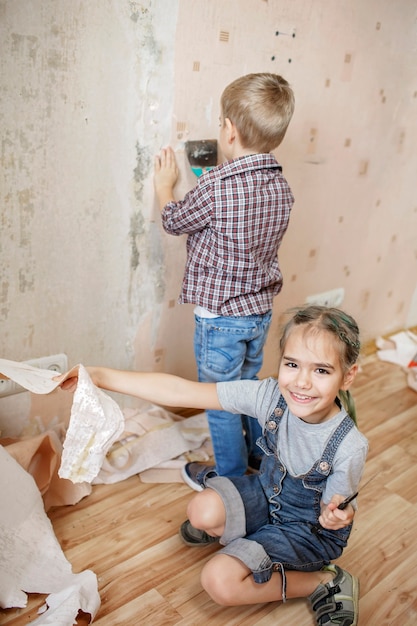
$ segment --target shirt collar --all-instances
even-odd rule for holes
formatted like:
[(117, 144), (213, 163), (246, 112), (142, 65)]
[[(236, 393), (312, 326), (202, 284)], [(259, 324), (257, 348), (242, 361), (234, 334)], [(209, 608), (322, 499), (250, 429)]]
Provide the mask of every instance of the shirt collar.
[(258, 153), (241, 157), (222, 163), (216, 169), (217, 178), (224, 178), (237, 173), (242, 173), (248, 170), (261, 169), (267, 169), (276, 168), (282, 171), (282, 167), (277, 161), (274, 155), (267, 153)]

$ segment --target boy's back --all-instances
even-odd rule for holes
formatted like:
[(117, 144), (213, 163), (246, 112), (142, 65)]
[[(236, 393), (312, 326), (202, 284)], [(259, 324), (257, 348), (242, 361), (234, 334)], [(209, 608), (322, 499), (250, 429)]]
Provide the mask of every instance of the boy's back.
[[(279, 247), (286, 231), (294, 199), (277, 161), (271, 153), (283, 140), (294, 109), (294, 95), (287, 81), (276, 74), (258, 73), (239, 78), (226, 87), (221, 97), (219, 145), (225, 162), (205, 174), (182, 201), (175, 202), (173, 190), (179, 173), (172, 148), (164, 149), (155, 161), (155, 186), (166, 232), (176, 235), (187, 234), (187, 259), (179, 302), (195, 304), (195, 323), (194, 346), (199, 381), (208, 382), (256, 378), (262, 366), (263, 350), (271, 320), (273, 299), (282, 288), (282, 277), (277, 256)], [(225, 476), (244, 475), (249, 467), (258, 467), (260, 452), (255, 443), (260, 435), (260, 427), (247, 416), (232, 415), (224, 411), (207, 411), (208, 420), (216, 465), (212, 467), (197, 463), (188, 463), (183, 470), (183, 478), (193, 489), (200, 490), (199, 475), (207, 471)]]
[(288, 225), (293, 198), (290, 188), (275, 157), (270, 154), (254, 154), (228, 161), (204, 175), (195, 188), (186, 195), (183, 201), (166, 205), (162, 212), (162, 222), (166, 232), (176, 235), (187, 233), (187, 261), (180, 299), (182, 303), (193, 303), (219, 315), (231, 315), (235, 316), (261, 314), (271, 309), (274, 296), (278, 294), (282, 286), (282, 276), (279, 266), (277, 252)]

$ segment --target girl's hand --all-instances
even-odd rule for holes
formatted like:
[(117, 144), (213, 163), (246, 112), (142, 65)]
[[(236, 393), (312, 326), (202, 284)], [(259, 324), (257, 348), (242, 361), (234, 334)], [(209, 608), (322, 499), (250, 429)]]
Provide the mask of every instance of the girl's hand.
[(78, 372), (79, 366), (77, 365), (67, 372), (67, 373), (56, 376), (53, 377), (53, 380), (60, 383), (60, 388), (67, 391), (74, 392), (76, 389), (78, 382)]
[(355, 510), (350, 504), (343, 510), (337, 508), (339, 504), (345, 500), (344, 496), (337, 494), (332, 497), (332, 500), (327, 505), (322, 502), (322, 507), (321, 514), (319, 518), (319, 522), (322, 527), (331, 530), (338, 530), (352, 523), (355, 514)]

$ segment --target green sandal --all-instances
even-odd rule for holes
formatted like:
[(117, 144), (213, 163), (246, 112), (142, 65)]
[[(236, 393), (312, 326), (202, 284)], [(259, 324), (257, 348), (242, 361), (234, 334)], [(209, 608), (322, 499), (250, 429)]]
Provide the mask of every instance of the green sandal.
[(325, 584), (320, 584), (314, 592), (308, 597), (316, 614), (316, 618), (318, 626), (357, 626), (358, 622), (359, 604), (359, 583), (358, 579), (336, 565), (331, 564), (322, 568), (322, 571), (332, 571), (335, 575), (333, 580)]

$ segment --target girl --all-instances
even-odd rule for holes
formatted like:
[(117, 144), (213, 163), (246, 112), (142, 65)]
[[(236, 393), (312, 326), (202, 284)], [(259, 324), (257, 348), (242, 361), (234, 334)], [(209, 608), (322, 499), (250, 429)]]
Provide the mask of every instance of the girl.
[[(105, 389), (135, 396), (164, 405), (215, 409), (254, 416), (262, 426), (263, 436), (257, 441), (264, 454), (259, 474), (228, 478), (217, 475), (211, 470), (200, 476), (202, 488), (188, 504), (188, 518), (179, 531), (188, 546), (217, 541), (223, 546), (203, 568), (201, 578), (202, 586), (216, 603), (223, 605), (255, 604), (309, 596), (318, 625), (353, 626), (357, 625), (359, 586), (357, 578), (330, 562), (340, 556), (349, 538), (356, 504), (343, 502), (357, 492), (368, 448), (367, 440), (360, 434), (341, 402), (349, 398), (348, 390), (355, 378), (360, 347), (357, 323), (339, 309), (311, 306), (297, 311), (285, 326), (281, 337), (278, 379), (207, 383), (192, 382), (168, 374), (127, 372), (98, 367), (87, 367), (89, 374), (96, 385)], [(62, 378), (61, 388), (72, 390), (76, 387), (77, 367)]]

